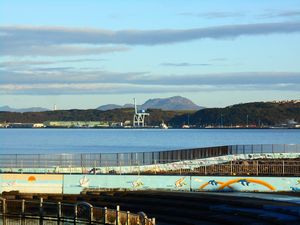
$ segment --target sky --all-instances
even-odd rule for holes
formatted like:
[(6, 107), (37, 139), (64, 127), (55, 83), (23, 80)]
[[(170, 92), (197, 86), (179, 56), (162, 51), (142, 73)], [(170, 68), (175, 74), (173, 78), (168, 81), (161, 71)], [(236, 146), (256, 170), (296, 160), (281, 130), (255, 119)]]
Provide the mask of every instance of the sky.
[(94, 0), (53, 0), (49, 1), (31, 0), (22, 1), (14, 0), (0, 0), (0, 106), (7, 105), (15, 108), (38, 107), (65, 109), (78, 108), (82, 109), (95, 108), (104, 104), (123, 104), (132, 102), (135, 97), (140, 104), (151, 98), (163, 98), (178, 95), (189, 98), (197, 104), (206, 107), (219, 107), (246, 102), (300, 99), (300, 0), (254, 0), (250, 1), (232, 0), (188, 0), (151, 0), (146, 1), (130, 0), (125, 1), (119, 0), (102, 1)]

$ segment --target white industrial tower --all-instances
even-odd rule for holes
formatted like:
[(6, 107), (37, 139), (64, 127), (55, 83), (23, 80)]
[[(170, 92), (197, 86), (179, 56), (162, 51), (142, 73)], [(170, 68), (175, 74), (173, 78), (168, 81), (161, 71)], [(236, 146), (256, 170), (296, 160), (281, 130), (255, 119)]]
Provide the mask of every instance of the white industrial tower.
[(145, 112), (145, 110), (137, 110), (136, 100), (134, 97), (134, 107), (135, 111), (133, 119), (133, 127), (144, 127), (145, 125), (145, 117), (150, 115), (150, 114)]

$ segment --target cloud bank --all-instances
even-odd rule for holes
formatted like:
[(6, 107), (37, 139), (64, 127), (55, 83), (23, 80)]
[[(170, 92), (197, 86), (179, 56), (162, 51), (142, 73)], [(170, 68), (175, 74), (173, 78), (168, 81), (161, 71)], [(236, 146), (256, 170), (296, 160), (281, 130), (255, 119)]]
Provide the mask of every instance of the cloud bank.
[(162, 63), (159, 65), (163, 66), (178, 67), (186, 67), (201, 66), (209, 66), (213, 64), (203, 63), (189, 63), (185, 62), (179, 63), (173, 63), (165, 62), (167, 63)]
[(281, 22), (277, 23), (257, 23), (251, 24), (229, 25), (202, 28), (186, 29), (171, 29), (149, 30), (122, 30), (86, 29), (72, 29), (61, 27), (42, 27), (20, 26), (0, 26), (0, 47), (2, 55), (51, 55), (69, 55), (100, 54), (119, 51), (125, 51), (129, 48), (123, 46), (140, 45), (144, 45), (148, 46), (177, 43), (203, 39), (207, 38), (216, 39), (236, 38), (240, 36), (251, 35), (284, 34), (294, 33), (300, 31), (300, 22)]
[(14, 71), (0, 70), (0, 94), (42, 94), (46, 95), (57, 94), (109, 94), (113, 93), (117, 94), (128, 93), (161, 93), (182, 91), (187, 92), (215, 91), (222, 90), (270, 90), (293, 91), (299, 91), (300, 81), (300, 73), (290, 72), (263, 72), (204, 74), (175, 74), (165, 75), (153, 74), (149, 72), (113, 72), (102, 70), (80, 70), (70, 67), (55, 67), (51, 68), (36, 68), (24, 71)]

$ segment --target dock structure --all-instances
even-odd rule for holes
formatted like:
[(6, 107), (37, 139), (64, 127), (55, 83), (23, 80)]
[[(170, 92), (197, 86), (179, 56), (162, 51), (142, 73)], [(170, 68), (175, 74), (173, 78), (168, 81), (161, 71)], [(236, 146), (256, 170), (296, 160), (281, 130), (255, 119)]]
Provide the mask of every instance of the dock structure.
[(138, 110), (137, 107), (136, 103), (136, 99), (134, 97), (134, 107), (135, 111), (134, 112), (133, 123), (133, 127), (145, 127), (145, 120), (146, 116), (149, 116), (150, 114), (145, 112), (145, 110)]

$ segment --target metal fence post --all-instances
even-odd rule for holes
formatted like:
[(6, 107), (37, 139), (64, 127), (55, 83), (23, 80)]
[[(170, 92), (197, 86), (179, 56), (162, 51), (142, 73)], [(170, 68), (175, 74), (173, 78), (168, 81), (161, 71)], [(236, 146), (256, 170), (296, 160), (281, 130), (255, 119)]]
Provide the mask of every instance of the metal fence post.
[(257, 164), (256, 170), (258, 171), (256, 173), (258, 177), (259, 173), (259, 162), (258, 159), (256, 164)]
[(105, 225), (107, 222), (107, 207), (104, 207), (104, 215), (103, 220), (105, 221), (103, 221)]
[(285, 163), (283, 159), (282, 164), (282, 174), (285, 175)]
[(42, 225), (43, 225), (43, 198), (40, 198), (39, 207), (39, 224)]
[(94, 220), (93, 213), (93, 206), (91, 206), (90, 209), (90, 214), (89, 221), (91, 224)]
[(2, 214), (5, 215), (6, 213), (6, 199), (2, 199)]
[(57, 216), (58, 224), (60, 224), (60, 222), (62, 214), (61, 202), (58, 202), (57, 205)]
[(22, 199), (22, 203), (21, 208), (22, 217), (26, 216), (25, 215), (25, 201), (26, 200)]
[(126, 225), (130, 225), (130, 211), (127, 211), (126, 214)]
[(0, 198), (2, 201), (2, 219), (3, 225), (6, 225), (6, 199), (4, 199), (0, 197)]
[(120, 214), (120, 207), (118, 204), (116, 207), (116, 213), (115, 218), (116, 216), (116, 220), (115, 224), (118, 225), (120, 224), (119, 218)]
[(76, 204), (74, 207), (74, 224), (76, 225), (78, 213), (78, 207)]
[(144, 212), (139, 212), (138, 215), (139, 219), (139, 223), (138, 224), (142, 225), (146, 225), (147, 216), (146, 215)]
[(156, 222), (155, 218), (152, 218), (152, 225), (155, 225), (156, 223)]
[(39, 204), (39, 208), (40, 216), (43, 216), (43, 199), (41, 196)]

